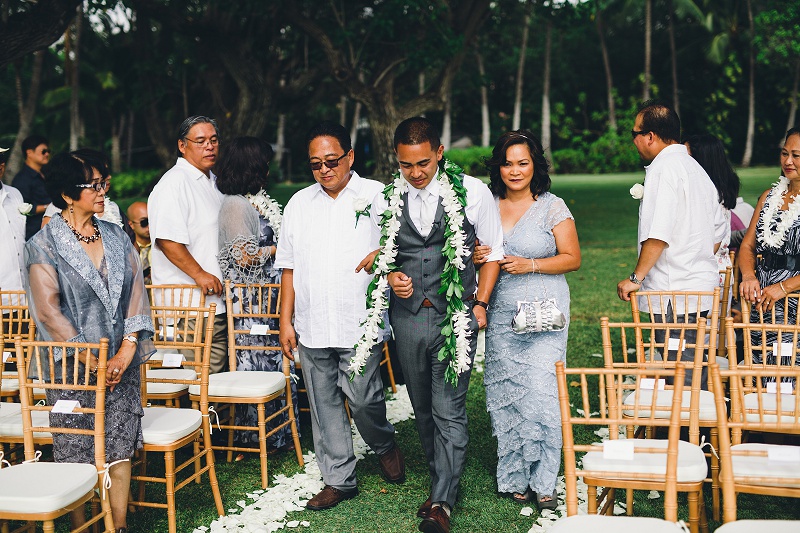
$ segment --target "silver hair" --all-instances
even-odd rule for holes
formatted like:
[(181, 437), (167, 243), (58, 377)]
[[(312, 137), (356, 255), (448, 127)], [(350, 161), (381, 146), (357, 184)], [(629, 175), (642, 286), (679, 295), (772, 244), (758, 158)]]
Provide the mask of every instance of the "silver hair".
[[(199, 116), (191, 116), (185, 119), (180, 125), (178, 131), (178, 140), (185, 140), (189, 132), (194, 125), (206, 123), (211, 124), (214, 128), (217, 136), (219, 136), (219, 130), (216, 121), (210, 117), (197, 115)], [(178, 151), (178, 157), (183, 157), (179, 149)]]

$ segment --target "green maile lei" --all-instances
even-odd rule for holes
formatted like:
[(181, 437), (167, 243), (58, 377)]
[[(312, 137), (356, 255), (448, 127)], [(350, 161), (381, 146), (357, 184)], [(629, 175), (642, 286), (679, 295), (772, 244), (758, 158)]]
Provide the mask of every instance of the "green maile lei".
[[(470, 368), (469, 351), (470, 325), (470, 314), (462, 299), (464, 290), (460, 273), (466, 267), (464, 262), (472, 252), (466, 245), (466, 237), (463, 229), (466, 204), (466, 189), (463, 184), (462, 168), (445, 158), (442, 162), (437, 178), (440, 186), (440, 195), (444, 211), (444, 232), (445, 242), (442, 249), (445, 265), (440, 277), (441, 283), (439, 294), (445, 294), (447, 300), (446, 317), (440, 325), (445, 341), (437, 356), (440, 361), (448, 361), (445, 377), (445, 381), (457, 387), (459, 375)], [(355, 354), (349, 367), (352, 380), (356, 374), (363, 374), (363, 368), (384, 326), (383, 316), (388, 306), (388, 274), (398, 270), (395, 261), (398, 249), (396, 240), (400, 227), (399, 217), (402, 212), (403, 196), (409, 189), (408, 182), (397, 171), (392, 177), (392, 181), (384, 188), (383, 194), (388, 206), (380, 216), (381, 235), (379, 252), (373, 263), (374, 276), (368, 287), (366, 296), (367, 316), (362, 325), (363, 333), (355, 347)]]

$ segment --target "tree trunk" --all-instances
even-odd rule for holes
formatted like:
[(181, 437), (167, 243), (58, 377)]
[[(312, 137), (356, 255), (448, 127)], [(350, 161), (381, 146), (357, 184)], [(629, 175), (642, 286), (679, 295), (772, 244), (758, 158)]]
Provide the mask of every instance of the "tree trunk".
[[(277, 148), (274, 160), (275, 165), (280, 169), (283, 161), (286, 150), (285, 132), (286, 126), (286, 115), (283, 113), (279, 113), (277, 119), (277, 125), (276, 140)], [(290, 175), (290, 167), (287, 166), (287, 170), (284, 174), (285, 181), (291, 183), (292, 178)], [(290, 157), (286, 157), (287, 161), (291, 159)]]
[(351, 143), (352, 146), (355, 147), (357, 142), (359, 124), (362, 104), (357, 101), (354, 107), (352, 124), (350, 133)]
[(652, 47), (652, 0), (646, 0), (645, 11), (645, 58), (644, 73), (643, 96), (643, 100), (646, 101), (650, 99), (651, 69)]
[(680, 116), (680, 108), (678, 82), (678, 78), (677, 57), (675, 41), (673, 8), (674, 0), (669, 0), (668, 9), (668, 33), (671, 58), (672, 78), (673, 106), (674, 111)]
[(481, 137), (481, 146), (489, 146), (491, 141), (491, 134), (489, 110), (488, 99), (488, 90), (486, 86), (486, 74), (482, 56), (477, 46), (476, 45), (475, 52), (480, 79), (481, 113), (482, 134)]
[[(786, 129), (787, 131), (795, 126), (796, 115), (798, 104), (797, 102), (798, 90), (800, 83), (800, 59), (795, 61), (795, 72), (793, 85), (791, 93), (790, 107)], [(778, 145), (783, 146), (784, 140), (782, 136)]]
[(130, 169), (132, 165), (132, 158), (134, 138), (134, 119), (135, 115), (133, 110), (128, 111), (128, 129), (126, 137), (126, 167), (124, 168)]
[(374, 158), (375, 163), (372, 177), (385, 183), (389, 182), (391, 174), (397, 170), (398, 166), (393, 147), (394, 130), (399, 122), (396, 110), (391, 106), (390, 108), (367, 108), (370, 125)]
[(542, 146), (545, 151), (549, 152), (551, 143), (551, 124), (550, 101), (551, 54), (552, 30), (552, 19), (548, 18), (546, 29), (544, 66), (543, 81), (542, 112), (541, 138)]
[(531, 16), (532, 3), (528, 0), (525, 7), (526, 11), (524, 18), (522, 34), (516, 79), (514, 107), (512, 122), (512, 130), (516, 130), (520, 129), (524, 71)]
[(451, 146), (451, 110), (452, 88), (450, 88), (447, 93), (447, 97), (445, 103), (443, 120), (442, 129), (441, 142), (445, 150), (449, 150)]
[(22, 141), (31, 134), (31, 126), (36, 110), (41, 83), (43, 62), (46, 51), (42, 50), (33, 53), (33, 61), (31, 81), (27, 93), (27, 99), (24, 99), (21, 75), (21, 64), (17, 63), (15, 67), (15, 85), (19, 118), (19, 126), (9, 160), (7, 164), (7, 169), (4, 180), (9, 183), (23, 165), (24, 155), (21, 151)]
[(601, 49), (605, 74), (607, 94), (608, 118), (608, 126), (610, 131), (616, 132), (617, 128), (617, 123), (614, 96), (614, 88), (609, 56), (606, 42), (604, 34), (605, 29), (602, 19), (602, 12), (598, 10), (595, 17), (597, 31)]
[(340, 113), (339, 122), (343, 127), (346, 123), (347, 112), (347, 96), (343, 94), (340, 97), (339, 111)]
[(120, 114), (112, 123), (111, 142), (111, 172), (115, 174), (121, 172), (121, 139), (123, 132), (125, 129), (126, 116), (124, 114)]
[[(80, 45), (83, 17), (83, 9), (82, 4), (78, 7), (76, 17), (73, 25), (71, 57), (69, 62), (70, 72), (69, 76), (70, 84), (70, 150), (78, 150), (80, 139), (80, 72)], [(66, 39), (69, 40), (69, 34)]]
[(753, 14), (751, 0), (747, 0), (747, 8), (750, 31), (749, 65), (750, 69), (749, 76), (748, 103), (748, 117), (746, 141), (742, 162), (742, 167), (749, 167), (751, 162), (753, 149), (754, 137), (755, 107), (755, 56), (754, 43), (755, 31)]

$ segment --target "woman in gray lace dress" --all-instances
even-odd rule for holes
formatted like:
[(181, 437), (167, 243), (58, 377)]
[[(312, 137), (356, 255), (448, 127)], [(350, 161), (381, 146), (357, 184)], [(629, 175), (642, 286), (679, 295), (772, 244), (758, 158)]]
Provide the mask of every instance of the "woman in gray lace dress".
[[(127, 506), (131, 471), (130, 458), (143, 444), (141, 418), (144, 414), (141, 405), (139, 364), (155, 351), (151, 340), (153, 327), (138, 254), (126, 234), (120, 227), (96, 218), (103, 212), (108, 180), (102, 171), (72, 153), (56, 155), (44, 170), (46, 186), (55, 205), (62, 209), (46, 226), (29, 240), (24, 250), (29, 279), (28, 298), (31, 314), (37, 326), (37, 338), (44, 341), (97, 342), (103, 337), (109, 340), (109, 357), (106, 375), (91, 378), (104, 380), (109, 388), (106, 397), (106, 459), (109, 464), (112, 483), (109, 495), (116, 532), (125, 531)], [(54, 434), (53, 455), (57, 462), (95, 463), (93, 439), (87, 435)], [(49, 422), (54, 426), (92, 428), (93, 417), (51, 413)], [(61, 399), (78, 400), (81, 405), (93, 405), (94, 397), (90, 393), (48, 390), (46, 399), (50, 405)], [(80, 354), (80, 363), (96, 370), (97, 356)], [(85, 522), (84, 509), (79, 509), (71, 514), (74, 527)], [(60, 375), (60, 359), (56, 363), (55, 374)], [(66, 363), (73, 366), (71, 354)]]
[[(233, 140), (225, 147), (215, 168), (217, 188), (225, 195), (219, 215), (219, 262), (224, 278), (236, 283), (280, 283), (280, 271), (273, 268), (282, 215), (280, 206), (265, 193), (268, 182), (269, 166), (274, 151), (266, 141), (252, 137), (241, 137)], [(283, 371), (282, 351), (278, 350), (237, 351), (236, 371)], [(278, 334), (265, 337), (261, 335), (236, 334), (236, 345), (279, 346)], [(236, 425), (258, 426), (256, 405), (240, 405), (237, 410)], [(279, 449), (291, 446), (292, 438), (288, 425), (270, 438), (268, 444), (273, 448)], [(258, 435), (256, 431), (238, 431), (235, 437), (240, 444), (258, 446)], [(234, 320), (234, 328), (250, 330), (254, 320), (247, 318)], [(285, 400), (276, 400), (265, 407), (267, 416), (283, 407)], [(285, 414), (266, 424), (268, 430), (286, 421)], [(268, 324), (270, 330), (279, 330), (276, 318)], [(293, 382), (292, 389), (295, 409), (297, 409), (296, 388)], [(272, 301), (277, 305), (277, 288)], [(293, 361), (290, 371), (294, 372)]]
[[(563, 200), (548, 192), (551, 183), (541, 143), (528, 129), (502, 134), (493, 150), (492, 157), (486, 161), (503, 226), (505, 258), (500, 262), (502, 269), (489, 303), (484, 382), (493, 431), (498, 440), (497, 484), (499, 493), (511, 493), (516, 501), (529, 502), (535, 493), (538, 508), (555, 508), (557, 503), (555, 490), (562, 444), (554, 363), (566, 360), (566, 351), (570, 304), (569, 289), (563, 274), (579, 269), (581, 259), (577, 233), (573, 217)], [(554, 299), (567, 320), (567, 326), (558, 331), (516, 334), (510, 326), (519, 300)], [(486, 246), (476, 249), (476, 262), (482, 261), (489, 252)]]

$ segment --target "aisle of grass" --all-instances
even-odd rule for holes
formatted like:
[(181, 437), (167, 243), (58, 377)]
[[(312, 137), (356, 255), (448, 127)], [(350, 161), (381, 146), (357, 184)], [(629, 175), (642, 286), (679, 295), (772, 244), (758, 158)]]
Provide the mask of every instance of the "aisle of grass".
[[(638, 204), (628, 193), (630, 186), (644, 177), (643, 172), (630, 174), (558, 176), (554, 178), (553, 192), (565, 199), (576, 218), (584, 261), (580, 270), (567, 276), (572, 296), (572, 321), (568, 349), (568, 365), (573, 366), (598, 366), (602, 360), (590, 356), (600, 351), (599, 317), (606, 316), (619, 320), (629, 316), (629, 307), (618, 300), (615, 289), (618, 281), (629, 274), (637, 260), (635, 247)], [(397, 424), (398, 440), (407, 457), (408, 480), (402, 485), (386, 484), (380, 476), (375, 456), (369, 456), (357, 464), (360, 496), (329, 511), (296, 513), (291, 519), (311, 521), (310, 532), (414, 532), (418, 523), (414, 512), (427, 495), (428, 477), (414, 423), (410, 420)], [(521, 506), (497, 495), (495, 482), (496, 446), (486, 412), (482, 375), (474, 373), (468, 396), (470, 440), (467, 463), (462, 482), (462, 496), (454, 514), (453, 529), (458, 532), (527, 532), (537, 516), (525, 517), (519, 515)], [(244, 494), (259, 487), (258, 461), (253, 457), (239, 463), (219, 463), (219, 477), (226, 509), (237, 507), (236, 500), (244, 500)], [(205, 485), (193, 485), (179, 493), (179, 531), (190, 531), (196, 526), (211, 523), (215, 516), (210, 493)], [(800, 509), (795, 500), (760, 497), (740, 497), (740, 517), (800, 519)], [(743, 197), (752, 204), (777, 176), (777, 168), (743, 170)], [(130, 531), (166, 531), (165, 512), (149, 510), (130, 515)], [(292, 455), (270, 457), (270, 473), (291, 475), (299, 471)], [(649, 500), (642, 496), (636, 500), (636, 514), (644, 516), (663, 516), (663, 499)], [(278, 186), (273, 195), (283, 203), (299, 186)], [(306, 418), (303, 428), (303, 448), (311, 447), (310, 426)], [(684, 518), (686, 505), (684, 497), (681, 501)]]

